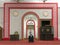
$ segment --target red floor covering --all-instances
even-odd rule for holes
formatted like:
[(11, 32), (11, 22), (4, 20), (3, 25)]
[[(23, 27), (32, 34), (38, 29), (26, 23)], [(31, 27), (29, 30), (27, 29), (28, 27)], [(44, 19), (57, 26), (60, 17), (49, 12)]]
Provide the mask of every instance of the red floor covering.
[(60, 45), (60, 41), (56, 40), (58, 41), (54, 40), (56, 41), (46, 41), (34, 40), (34, 43), (29, 43), (28, 40), (22, 40), (18, 41), (0, 41), (0, 45)]

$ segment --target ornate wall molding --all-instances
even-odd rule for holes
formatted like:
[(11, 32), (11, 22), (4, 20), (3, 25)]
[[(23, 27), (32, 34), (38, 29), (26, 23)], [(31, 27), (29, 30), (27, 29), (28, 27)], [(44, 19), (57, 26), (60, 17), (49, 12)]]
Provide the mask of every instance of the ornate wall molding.
[[(58, 37), (58, 4), (56, 3), (5, 3), (4, 6), (4, 31), (5, 29), (4, 34), (4, 38), (9, 38), (10, 32), (10, 9), (19, 9), (17, 8), (22, 9), (52, 9), (52, 13), (53, 11), (52, 16), (52, 22), (54, 29), (54, 38), (57, 39)], [(23, 25), (23, 24), (22, 23), (22, 25)], [(38, 27), (39, 27), (39, 26), (38, 25)], [(22, 30), (23, 30), (23, 29), (22, 28)], [(22, 33), (23, 33), (23, 32), (22, 31)]]

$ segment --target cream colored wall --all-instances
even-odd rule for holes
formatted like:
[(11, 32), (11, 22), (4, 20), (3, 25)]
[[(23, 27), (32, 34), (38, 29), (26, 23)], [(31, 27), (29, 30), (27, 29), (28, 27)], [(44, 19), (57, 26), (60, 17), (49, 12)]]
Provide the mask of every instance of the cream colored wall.
[(60, 41), (60, 6), (58, 9), (58, 38)]
[[(18, 1), (16, 0), (0, 0), (0, 7), (4, 7), (4, 5), (3, 4), (7, 2), (11, 2), (12, 4), (12, 2), (16, 3)], [(32, 3), (37, 2), (35, 3), (39, 2), (37, 3), (43, 3), (43, 0), (17, 0), (20, 2), (34, 2)], [(53, 3), (57, 3), (56, 2), (59, 4), (60, 4), (59, 0), (48, 0), (45, 2), (49, 3), (47, 2), (51, 3), (49, 2)], [(60, 5), (58, 5), (59, 6), (60, 8)]]
[(11, 2), (16, 2), (16, 0), (0, 0), (0, 7), (4, 7), (4, 3), (10, 2), (13, 3)]
[[(20, 40), (22, 37), (21, 37), (22, 35), (21, 35), (22, 34), (22, 27), (21, 26), (22, 26), (22, 17), (24, 14), (28, 12), (35, 12), (40, 17), (40, 19), (52, 19), (52, 14), (51, 14), (52, 13), (50, 9), (12, 9), (10, 10), (11, 14), (10, 14), (11, 16), (10, 16), (10, 34), (14, 34), (15, 31), (18, 31), (19, 34), (20, 35)], [(44, 11), (47, 11), (49, 15), (46, 18), (43, 14)], [(14, 16), (13, 12), (15, 12), (15, 11), (18, 12), (18, 16)], [(26, 31), (24, 31), (24, 38), (26, 38)], [(38, 38), (38, 36), (36, 35), (36, 38)], [(24, 28), (24, 30), (27, 30)], [(36, 34), (38, 34), (36, 33)]]
[[(16, 9), (12, 10), (15, 11), (19, 12), (20, 15), (24, 15), (24, 13), (31, 12), (35, 12), (38, 16), (39, 14), (40, 19), (52, 19), (52, 10), (50, 9)], [(48, 12), (48, 16), (44, 16), (43, 12)]]
[(20, 40), (22, 37), (22, 31), (21, 22), (21, 18), (22, 18), (20, 13), (22, 12), (20, 11), (18, 16), (14, 16), (13, 11), (14, 13), (14, 10), (10, 10), (11, 14), (10, 12), (10, 35), (14, 34), (15, 31), (18, 31)]
[[(4, 13), (3, 8), (0, 7), (0, 26), (3, 27), (3, 15)], [(60, 13), (60, 8), (58, 8), (58, 37), (60, 40), (60, 15), (59, 17)], [(21, 14), (22, 13), (26, 12), (24, 11), (28, 12), (25, 10), (19, 10), (21, 11), (20, 14), (20, 15), (21, 19), (22, 17), (23, 14)], [(14, 30), (13, 30), (9, 33), (12, 34), (14, 33)], [(39, 14), (38, 13), (40, 14), (38, 10), (34, 10), (38, 12), (35, 13)], [(21, 31), (22, 30), (17, 30), (20, 32), (19, 34), (21, 34)], [(22, 28), (21, 25), (18, 26), (20, 26), (20, 29)], [(12, 18), (13, 20), (15, 17), (12, 15), (14, 18)], [(20, 24), (21, 24), (21, 20), (20, 18)], [(20, 35), (20, 39), (21, 37), (23, 35)], [(17, 18), (15, 19), (19, 19), (19, 17)], [(15, 22), (16, 21), (18, 20), (15, 20)], [(30, 11), (32, 11), (31, 9)], [(12, 22), (13, 22), (13, 21), (12, 20)], [(19, 21), (18, 21), (18, 22), (19, 22)]]
[(0, 8), (0, 26), (3, 27), (3, 17), (4, 11), (3, 13), (3, 8)]
[[(0, 7), (0, 25), (3, 29), (3, 15), (4, 13), (3, 8)], [(3, 38), (3, 34), (2, 32), (2, 36)], [(3, 31), (3, 30), (2, 29), (2, 31)]]

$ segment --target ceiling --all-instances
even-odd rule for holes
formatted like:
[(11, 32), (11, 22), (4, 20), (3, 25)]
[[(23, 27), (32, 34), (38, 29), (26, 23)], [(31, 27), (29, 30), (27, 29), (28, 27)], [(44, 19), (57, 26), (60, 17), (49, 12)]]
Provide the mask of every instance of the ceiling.
[[(0, 7), (3, 7), (3, 4), (9, 2), (17, 2), (17, 0), (4, 0), (0, 0)], [(43, 2), (43, 0), (18, 0), (20, 2)], [(59, 4), (60, 4), (59, 1), (60, 3), (60, 0), (48, 0), (45, 2), (57, 2)], [(60, 5), (57, 6), (59, 6), (60, 8)]]

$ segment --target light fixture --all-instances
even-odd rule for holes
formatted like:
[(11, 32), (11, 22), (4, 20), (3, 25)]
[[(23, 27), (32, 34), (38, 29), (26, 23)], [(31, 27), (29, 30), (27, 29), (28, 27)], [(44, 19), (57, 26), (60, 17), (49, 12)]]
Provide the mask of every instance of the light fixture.
[(44, 4), (47, 0), (43, 0)]

